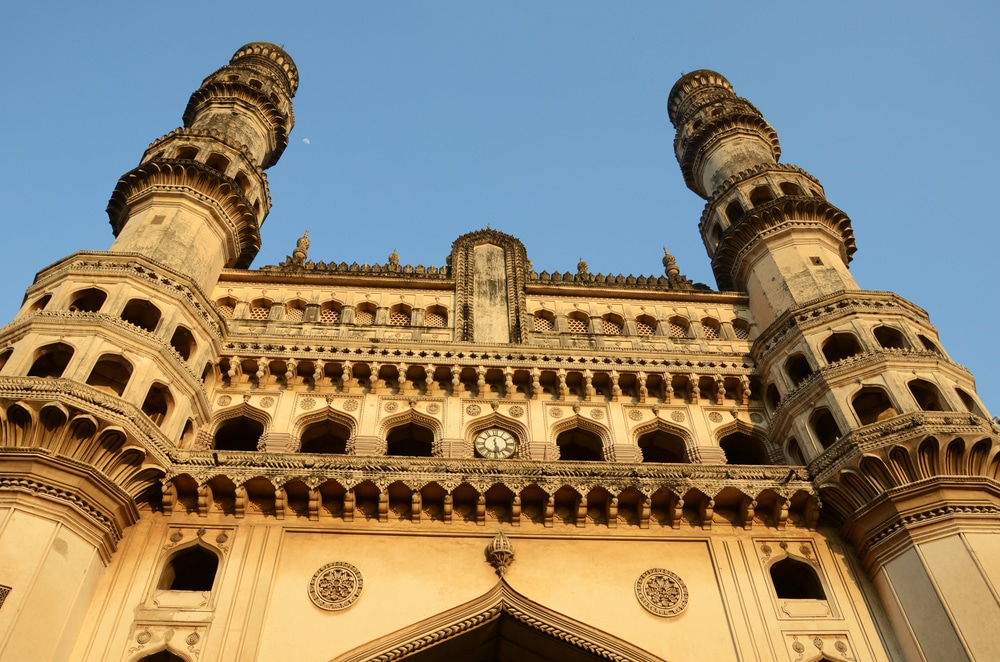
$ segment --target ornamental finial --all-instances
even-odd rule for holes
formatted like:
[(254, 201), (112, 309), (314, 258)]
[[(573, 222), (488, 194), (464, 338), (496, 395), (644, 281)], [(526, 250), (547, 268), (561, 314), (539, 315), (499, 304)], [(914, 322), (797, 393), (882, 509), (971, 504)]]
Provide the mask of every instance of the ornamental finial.
[(514, 551), (512, 543), (502, 532), (498, 532), (497, 534), (485, 549), (485, 553), (487, 561), (495, 570), (498, 576), (502, 578), (507, 568), (514, 560)]
[(308, 228), (302, 237), (297, 240), (295, 248), (292, 253), (293, 261), (298, 264), (304, 264), (308, 254), (307, 251), (310, 246), (310, 242), (308, 238), (309, 233)]

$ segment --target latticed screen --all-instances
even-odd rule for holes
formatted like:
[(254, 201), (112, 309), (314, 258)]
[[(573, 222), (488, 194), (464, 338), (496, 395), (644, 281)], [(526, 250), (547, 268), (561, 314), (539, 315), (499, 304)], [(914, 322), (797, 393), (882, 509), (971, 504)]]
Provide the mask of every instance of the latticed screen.
[(569, 317), (571, 318), (567, 318), (567, 324), (568, 330), (572, 333), (587, 333), (587, 324), (583, 320), (573, 317)]
[(223, 302), (219, 302), (217, 305), (218, 308), (222, 317), (226, 319), (232, 319), (234, 315), (235, 310), (235, 306), (228, 301)]
[(12, 588), (8, 586), (0, 585), (0, 607), (2, 607)]
[(554, 320), (537, 314), (534, 318), (534, 330), (537, 332), (549, 332), (554, 331)]
[(636, 321), (636, 329), (637, 335), (642, 336), (654, 336), (654, 326), (648, 322), (642, 321)]
[(340, 311), (331, 307), (320, 309), (319, 321), (322, 323), (338, 323), (340, 320)]
[(269, 316), (269, 307), (265, 307), (258, 304), (251, 304), (249, 318), (253, 320), (266, 320)]
[(439, 312), (426, 312), (424, 320), (425, 327), (444, 328), (447, 322), (445, 315)]
[(703, 325), (703, 330), (705, 338), (713, 340), (720, 338), (720, 334), (719, 329), (711, 324), (707, 323)]
[(738, 339), (745, 340), (749, 339), (749, 329), (746, 325), (742, 324), (734, 324), (733, 326), (735, 334)]
[(361, 325), (372, 325), (374, 322), (374, 313), (370, 311), (366, 310), (358, 310), (355, 315), (355, 323)]
[(606, 318), (602, 320), (603, 332), (606, 335), (621, 335), (622, 331), (622, 325), (612, 319)]
[(290, 307), (286, 309), (285, 319), (289, 321), (297, 322), (302, 321), (304, 312), (303, 308), (294, 307)]
[(395, 326), (410, 326), (410, 316), (408, 312), (402, 311), (394, 311), (389, 314), (388, 321), (389, 324)]
[(674, 321), (669, 321), (669, 334), (671, 338), (683, 338), (687, 337), (687, 328), (684, 326)]

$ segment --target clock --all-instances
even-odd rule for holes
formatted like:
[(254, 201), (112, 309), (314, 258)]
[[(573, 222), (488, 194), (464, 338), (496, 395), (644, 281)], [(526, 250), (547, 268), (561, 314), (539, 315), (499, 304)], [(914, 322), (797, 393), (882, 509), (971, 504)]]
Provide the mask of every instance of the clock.
[(512, 457), (517, 448), (517, 442), (514, 436), (508, 431), (497, 428), (490, 428), (479, 433), (475, 440), (475, 449), (480, 456), (487, 459), (506, 459)]

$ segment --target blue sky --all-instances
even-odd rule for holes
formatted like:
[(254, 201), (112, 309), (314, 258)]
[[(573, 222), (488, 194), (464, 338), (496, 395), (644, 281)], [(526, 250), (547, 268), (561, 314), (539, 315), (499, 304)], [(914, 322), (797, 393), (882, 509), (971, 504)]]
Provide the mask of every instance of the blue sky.
[(6, 154), (0, 165), (7, 257), (0, 265), (0, 320), (12, 318), (35, 271), (78, 249), (106, 250), (113, 240), (104, 209), (118, 177), (135, 166), (148, 143), (178, 126), (189, 94), (246, 41), (265, 40), (283, 44), (302, 74), (290, 147), (269, 174), (274, 207), (263, 228), (263, 248), (253, 266), (280, 262), (308, 227), (314, 260), (381, 262), (396, 248), (404, 263), (443, 264), (454, 237), (488, 225), (522, 238), (537, 269), (572, 271), (581, 256), (595, 272), (659, 274), (665, 244), (689, 278), (715, 285), (696, 227), (704, 202), (685, 188), (672, 151), (673, 131), (665, 112), (666, 94), (681, 73), (707, 67), (721, 72), (762, 111), (781, 137), (783, 161), (801, 166), (821, 180), (831, 201), (852, 217), (859, 247), (851, 268), (862, 288), (897, 292), (929, 311), (951, 356), (977, 375), (980, 395), (993, 413), (1000, 413), (1000, 319), (994, 290), (997, 273), (996, 165), (1000, 136), (990, 125), (997, 106), (1000, 10), (989, 2), (687, 3), (547, 2), (325, 2), (19, 3), (5, 10), (5, 91), (0, 124)]

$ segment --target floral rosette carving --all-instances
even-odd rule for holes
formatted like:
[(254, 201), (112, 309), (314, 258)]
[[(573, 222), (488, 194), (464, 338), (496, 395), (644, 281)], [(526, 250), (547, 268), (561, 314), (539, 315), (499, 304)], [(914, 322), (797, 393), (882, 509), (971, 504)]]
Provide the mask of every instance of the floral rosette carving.
[(635, 594), (641, 605), (648, 611), (658, 616), (667, 617), (678, 615), (686, 608), (688, 601), (688, 592), (686, 586), (679, 576), (665, 569), (659, 568), (652, 568), (643, 573), (637, 580), (635, 586)]
[(354, 604), (363, 590), (363, 579), (359, 570), (351, 564), (346, 562), (334, 562), (321, 567), (314, 575), (309, 585), (308, 591), (310, 599), (319, 608), (332, 611), (343, 610)]

